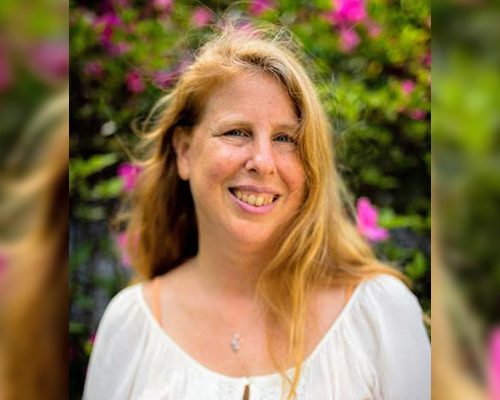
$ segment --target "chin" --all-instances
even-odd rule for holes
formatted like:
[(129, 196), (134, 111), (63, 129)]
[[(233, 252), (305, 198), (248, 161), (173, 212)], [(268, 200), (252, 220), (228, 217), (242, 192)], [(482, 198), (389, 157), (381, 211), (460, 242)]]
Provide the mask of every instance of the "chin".
[(273, 236), (272, 232), (267, 231), (262, 229), (262, 224), (254, 223), (256, 224), (249, 223), (239, 224), (239, 227), (233, 227), (231, 236), (237, 240), (250, 246), (258, 246), (267, 247), (271, 243)]

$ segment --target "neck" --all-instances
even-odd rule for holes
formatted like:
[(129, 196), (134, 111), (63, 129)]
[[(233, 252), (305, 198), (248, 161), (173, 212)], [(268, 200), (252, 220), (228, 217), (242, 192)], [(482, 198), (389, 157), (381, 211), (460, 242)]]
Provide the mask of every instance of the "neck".
[(254, 300), (257, 281), (263, 269), (271, 259), (271, 249), (267, 246), (250, 245), (246, 243), (239, 243), (228, 240), (222, 241), (212, 235), (206, 235), (200, 234), (199, 241), (199, 252), (192, 262), (199, 278), (200, 284), (213, 295), (233, 300)]

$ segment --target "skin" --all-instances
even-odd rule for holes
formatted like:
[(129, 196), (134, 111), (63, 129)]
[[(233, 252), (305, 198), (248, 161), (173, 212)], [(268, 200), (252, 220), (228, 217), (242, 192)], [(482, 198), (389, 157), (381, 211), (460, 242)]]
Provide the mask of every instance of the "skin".
[[(305, 175), (296, 145), (296, 131), (298, 124), (293, 105), (284, 88), (270, 75), (262, 73), (247, 73), (219, 86), (209, 98), (199, 123), (189, 132), (179, 130), (175, 132), (174, 140), (180, 177), (189, 181), (194, 200), (199, 230), (199, 253), (194, 258), (160, 278), (160, 302), (162, 326), (177, 344), (200, 363), (212, 370), (230, 376), (260, 375), (275, 372), (276, 368), (269, 356), (264, 319), (263, 307), (255, 297), (255, 284), (261, 270), (274, 254), (273, 241), (298, 211), (303, 200)], [(311, 307), (306, 352), (312, 351), (341, 311), (344, 303), (344, 292), (341, 288), (316, 291)], [(234, 194), (235, 188), (276, 199), (272, 204), (261, 208), (243, 204)], [(236, 355), (232, 352), (229, 344), (234, 332), (240, 332), (242, 339), (241, 349)], [(145, 293), (146, 301), (151, 302), (151, 288), (146, 284)], [(273, 333), (285, 343), (283, 331)]]

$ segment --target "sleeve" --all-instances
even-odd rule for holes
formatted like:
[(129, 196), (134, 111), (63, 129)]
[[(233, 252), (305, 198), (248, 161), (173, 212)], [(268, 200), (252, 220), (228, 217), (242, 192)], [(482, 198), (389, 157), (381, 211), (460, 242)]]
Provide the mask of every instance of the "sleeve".
[(397, 279), (389, 276), (384, 276), (376, 280), (370, 294), (372, 298), (372, 314), (377, 346), (373, 363), (377, 372), (378, 382), (379, 398), (385, 400), (431, 400), (431, 369), (430, 342), (423, 323), (422, 311), (417, 299), (405, 285)]
[(98, 327), (92, 352), (89, 362), (83, 396), (83, 400), (108, 400), (129, 398), (131, 391), (140, 353), (142, 337), (138, 319), (137, 291), (141, 288), (134, 286), (123, 290), (112, 299), (105, 311)]

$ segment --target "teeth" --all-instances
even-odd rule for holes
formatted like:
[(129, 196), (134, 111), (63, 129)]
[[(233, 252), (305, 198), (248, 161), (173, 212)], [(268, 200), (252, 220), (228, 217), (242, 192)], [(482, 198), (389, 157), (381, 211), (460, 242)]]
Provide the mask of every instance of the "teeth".
[(238, 199), (244, 202), (258, 207), (267, 205), (272, 203), (273, 199), (273, 196), (261, 196), (252, 194), (248, 195), (238, 190), (234, 190), (234, 193)]

